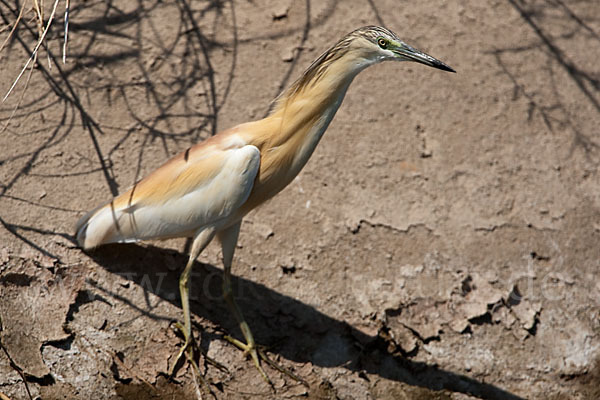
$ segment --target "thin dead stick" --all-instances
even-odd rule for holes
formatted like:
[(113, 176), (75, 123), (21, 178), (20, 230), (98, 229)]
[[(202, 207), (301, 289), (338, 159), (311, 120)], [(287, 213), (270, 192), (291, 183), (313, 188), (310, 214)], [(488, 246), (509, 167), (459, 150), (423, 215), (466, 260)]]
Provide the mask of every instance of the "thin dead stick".
[(66, 0), (65, 8), (64, 25), (64, 35), (63, 52), (62, 59), (64, 65), (66, 62), (67, 47), (68, 39), (69, 13), (70, 5), (70, 0)]
[[(36, 12), (37, 20), (38, 35), (41, 37), (43, 32), (44, 14), (44, 0), (41, 1), (41, 6), (39, 1), (38, 0), (34, 0), (34, 8)], [(50, 56), (48, 53), (47, 56), (48, 68), (51, 69), (52, 67), (51, 63)], [(57, 2), (60, 0), (56, 0)], [(52, 20), (52, 15), (51, 18)]]
[(43, 31), (43, 20), (44, 22), (43, 13), (43, 3), (41, 7), (38, 1), (39, 0), (34, 0), (34, 9), (36, 12), (37, 20), (38, 34), (41, 35)]
[[(34, 1), (34, 10), (36, 13), (37, 20), (36, 21), (38, 35), (41, 39), (44, 29), (43, 30), (44, 21), (44, 0), (41, 0), (41, 4), (40, 6), (40, 1), (36, 0), (32, 0)], [(51, 69), (51, 65), (50, 58), (49, 54), (47, 54), (47, 57), (49, 69)]]
[(18, 24), (22, 17), (25, 6), (27, 2), (24, 2), (19, 12), (19, 14), (9, 34), (0, 47), (0, 53), (4, 47), (8, 42), (14, 32), (15, 31)]
[(7, 93), (4, 97), (2, 101), (4, 102), (8, 97), (11, 93), (25, 71), (29, 65), (34, 59), (36, 55), (38, 50), (46, 36), (54, 17), (57, 7), (59, 0), (56, 0), (54, 4), (53, 9), (46, 27), (31, 55), (23, 68)]

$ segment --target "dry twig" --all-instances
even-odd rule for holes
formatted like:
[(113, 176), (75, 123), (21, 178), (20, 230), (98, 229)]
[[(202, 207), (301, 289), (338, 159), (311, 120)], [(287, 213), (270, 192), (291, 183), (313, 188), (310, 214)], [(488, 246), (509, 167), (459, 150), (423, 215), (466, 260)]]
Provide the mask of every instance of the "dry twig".
[[(4, 102), (13, 91), (20, 79), (31, 63), (37, 61), (37, 56), (39, 48), (43, 44), (51, 25), (54, 20), (57, 8), (60, 0), (55, 0), (48, 20), (44, 29), (44, 5), (43, 0), (33, 0), (33, 6), (36, 16), (36, 21), (39, 38), (33, 51), (29, 58), (6, 94), (3, 99)], [(70, 0), (65, 0), (64, 42), (62, 49), (63, 54), (62, 59), (64, 64), (66, 61), (66, 57), (68, 38), (68, 31)], [(0, 47), (1, 52), (5, 45), (12, 36), (18, 24), (21, 20), (27, 2), (24, 2), (21, 8), (17, 18), (8, 36)], [(48, 53), (48, 64), (51, 69), (50, 55)], [(29, 81), (31, 75), (30, 73), (28, 80)], [(26, 91), (27, 83), (24, 89)]]

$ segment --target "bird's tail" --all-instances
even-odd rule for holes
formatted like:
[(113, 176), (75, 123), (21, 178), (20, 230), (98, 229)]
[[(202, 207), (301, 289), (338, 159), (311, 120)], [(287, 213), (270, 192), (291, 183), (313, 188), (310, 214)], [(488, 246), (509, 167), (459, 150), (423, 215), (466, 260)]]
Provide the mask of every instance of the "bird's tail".
[(115, 210), (113, 201), (111, 203), (101, 206), (91, 211), (85, 215), (77, 222), (76, 229), (76, 237), (79, 246), (84, 249), (91, 249), (107, 243), (130, 241), (137, 241), (132, 238), (128, 240), (127, 235), (122, 230), (128, 231), (127, 227), (122, 226), (123, 221), (119, 222), (119, 215), (122, 214), (122, 210)]

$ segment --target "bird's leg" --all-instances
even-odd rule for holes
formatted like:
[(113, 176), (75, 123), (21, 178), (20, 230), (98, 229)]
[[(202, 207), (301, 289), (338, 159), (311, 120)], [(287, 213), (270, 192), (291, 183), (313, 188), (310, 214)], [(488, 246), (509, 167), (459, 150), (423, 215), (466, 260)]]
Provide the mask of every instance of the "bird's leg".
[(253, 336), (249, 327), (234, 299), (231, 286), (231, 268), (233, 257), (239, 234), (241, 221), (225, 230), (219, 232), (218, 236), (222, 244), (223, 262), (224, 266), (223, 289), (223, 296), (235, 318), (247, 343), (244, 343), (226, 335), (226, 339), (251, 356), (256, 367), (265, 381), (272, 386), (272, 383), (260, 364), (259, 355)]
[[(215, 234), (215, 229), (211, 227), (199, 232), (195, 237), (191, 249), (188, 261), (184, 270), (180, 277), (179, 285), (181, 300), (184, 316), (184, 325), (178, 322), (175, 325), (179, 331), (183, 334), (185, 341), (176, 358), (169, 373), (172, 376), (182, 356), (185, 354), (192, 364), (194, 363), (194, 341), (192, 333), (191, 316), (189, 306), (189, 280), (192, 267), (194, 262), (198, 256), (211, 241)], [(194, 365), (195, 369), (198, 370), (197, 366)]]
[(261, 366), (261, 359), (274, 368), (306, 386), (309, 386), (305, 381), (291, 372), (269, 359), (263, 351), (256, 345), (251, 331), (234, 299), (231, 286), (231, 267), (234, 253), (238, 238), (241, 222), (217, 234), (222, 245), (224, 270), (223, 285), (223, 296), (235, 318), (245, 339), (246, 344), (230, 336), (225, 336), (225, 339), (251, 356), (254, 364), (265, 381), (272, 387), (274, 386)]

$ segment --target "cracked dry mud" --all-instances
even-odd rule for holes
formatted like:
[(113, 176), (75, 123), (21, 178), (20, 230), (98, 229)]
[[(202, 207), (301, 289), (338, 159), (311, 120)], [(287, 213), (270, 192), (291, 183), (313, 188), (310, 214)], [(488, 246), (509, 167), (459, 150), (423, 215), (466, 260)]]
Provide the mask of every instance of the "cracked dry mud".
[[(181, 318), (177, 278), (186, 261), (184, 240), (108, 246), (85, 255), (70, 239), (75, 221), (86, 211), (122, 191), (170, 157), (219, 130), (265, 115), (270, 101), (321, 53), (348, 31), (366, 24), (384, 24), (417, 47), (445, 61), (459, 72), (452, 75), (411, 63), (378, 65), (358, 75), (331, 126), (304, 171), (284, 192), (245, 219), (234, 263), (234, 292), (260, 344), (266, 345), (272, 358), (310, 383), (307, 388), (268, 368), (276, 390), (272, 393), (249, 361), (222, 338), (225, 333), (241, 336), (220, 295), (220, 258), (217, 246), (210, 246), (194, 268), (191, 305), (195, 330), (204, 351), (228, 370), (200, 364), (216, 398), (405, 399), (596, 399), (600, 397), (600, 279), (600, 146), (600, 77), (597, 66), (600, 43), (600, 8), (592, 1), (427, 1), (398, 3), (390, 0), (301, 2), (221, 1), (72, 2), (68, 60), (49, 69), (44, 49), (17, 113), (8, 121), (24, 83), (1, 107), (0, 162), (0, 394), (11, 399), (41, 399), (194, 398), (196, 390), (187, 366), (170, 381), (166, 375), (182, 340), (172, 331), (172, 321)], [(33, 48), (34, 39), (24, 27), (1, 55), (0, 89), (6, 92), (28, 56), (21, 43)], [(54, 58), (59, 59), (61, 18), (47, 40)], [(0, 4), (3, 17), (14, 22), (13, 1)]]

